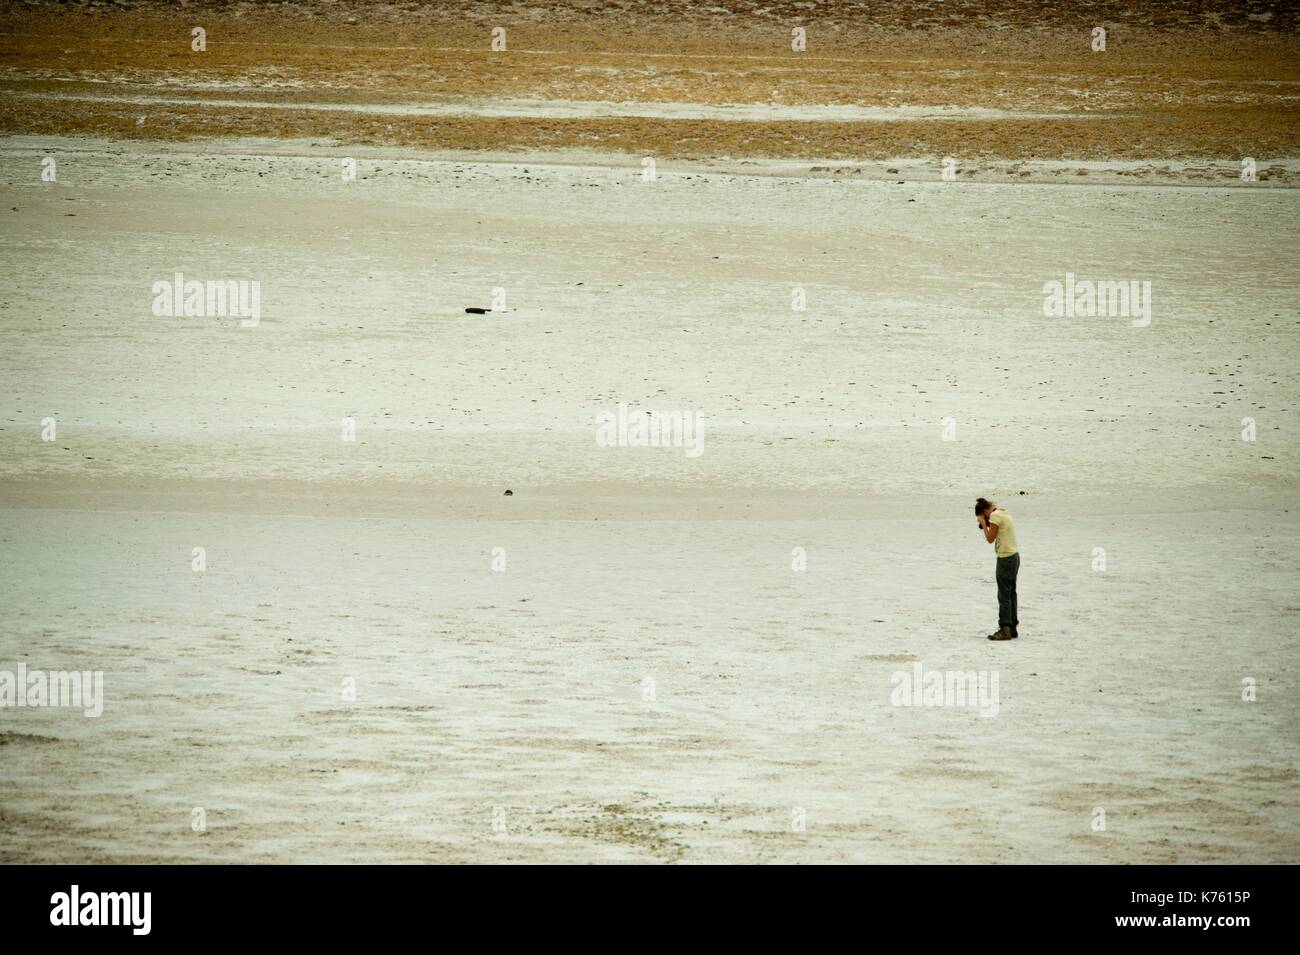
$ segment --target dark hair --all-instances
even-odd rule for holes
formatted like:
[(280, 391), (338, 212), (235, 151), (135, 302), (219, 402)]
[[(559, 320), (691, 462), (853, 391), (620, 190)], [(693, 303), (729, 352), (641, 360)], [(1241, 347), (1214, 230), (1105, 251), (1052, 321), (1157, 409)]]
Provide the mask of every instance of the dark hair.
[(992, 503), (982, 497), (977, 499), (975, 506), (975, 515), (980, 516), (992, 508)]

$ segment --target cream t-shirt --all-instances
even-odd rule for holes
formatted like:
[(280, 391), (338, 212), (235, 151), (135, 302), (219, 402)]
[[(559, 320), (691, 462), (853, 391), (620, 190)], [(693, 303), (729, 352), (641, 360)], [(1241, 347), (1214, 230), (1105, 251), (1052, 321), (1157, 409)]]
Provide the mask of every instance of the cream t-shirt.
[(997, 508), (991, 512), (988, 522), (999, 527), (995, 541), (995, 553), (997, 557), (1008, 557), (1018, 553), (1018, 546), (1013, 519), (1009, 512), (1002, 508)]

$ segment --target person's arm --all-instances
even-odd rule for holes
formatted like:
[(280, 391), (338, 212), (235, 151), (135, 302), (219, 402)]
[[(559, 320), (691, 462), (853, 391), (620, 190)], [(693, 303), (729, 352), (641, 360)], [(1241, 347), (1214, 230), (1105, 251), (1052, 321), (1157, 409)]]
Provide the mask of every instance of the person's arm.
[(982, 517), (980, 522), (986, 541), (991, 544), (995, 542), (999, 529), (998, 524), (992, 522)]

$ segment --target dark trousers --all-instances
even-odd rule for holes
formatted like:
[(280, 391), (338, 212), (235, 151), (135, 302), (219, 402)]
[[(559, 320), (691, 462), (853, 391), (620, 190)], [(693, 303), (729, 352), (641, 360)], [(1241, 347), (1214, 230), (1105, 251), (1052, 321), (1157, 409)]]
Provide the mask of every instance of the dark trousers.
[(1016, 583), (1020, 561), (1019, 553), (1006, 557), (996, 558), (996, 579), (998, 592), (999, 626), (1009, 628), (1018, 627), (1018, 605), (1016, 589)]

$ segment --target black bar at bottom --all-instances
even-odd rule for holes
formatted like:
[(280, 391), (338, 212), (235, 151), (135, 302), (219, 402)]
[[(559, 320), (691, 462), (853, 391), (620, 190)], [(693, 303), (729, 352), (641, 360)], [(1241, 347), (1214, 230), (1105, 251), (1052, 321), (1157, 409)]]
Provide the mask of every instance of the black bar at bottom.
[(588, 887), (580, 874), (571, 885), (524, 870), (520, 886), (500, 874), (433, 872), (425, 868), (361, 867), (7, 866), (0, 901), (7, 943), (35, 935), (52, 941), (75, 930), (78, 940), (239, 942), (278, 940), (332, 945), (407, 934), (434, 926), (487, 929), (495, 940), (502, 929), (551, 935), (556, 931), (607, 938), (608, 923), (621, 923), (634, 936), (670, 933), (677, 943), (686, 940), (704, 915), (719, 933), (747, 934), (776, 928), (851, 931), (861, 939), (905, 926), (942, 944), (994, 931), (1000, 941), (1034, 932), (1040, 940), (1062, 941), (1094, 936), (1182, 939), (1198, 936), (1230, 944), (1238, 938), (1284, 937), (1294, 871), (1287, 867), (1234, 866), (1082, 867), (861, 867), (843, 875), (804, 877), (796, 885), (764, 885), (760, 896), (734, 872), (706, 884), (662, 885), (650, 893), (635, 886)]

